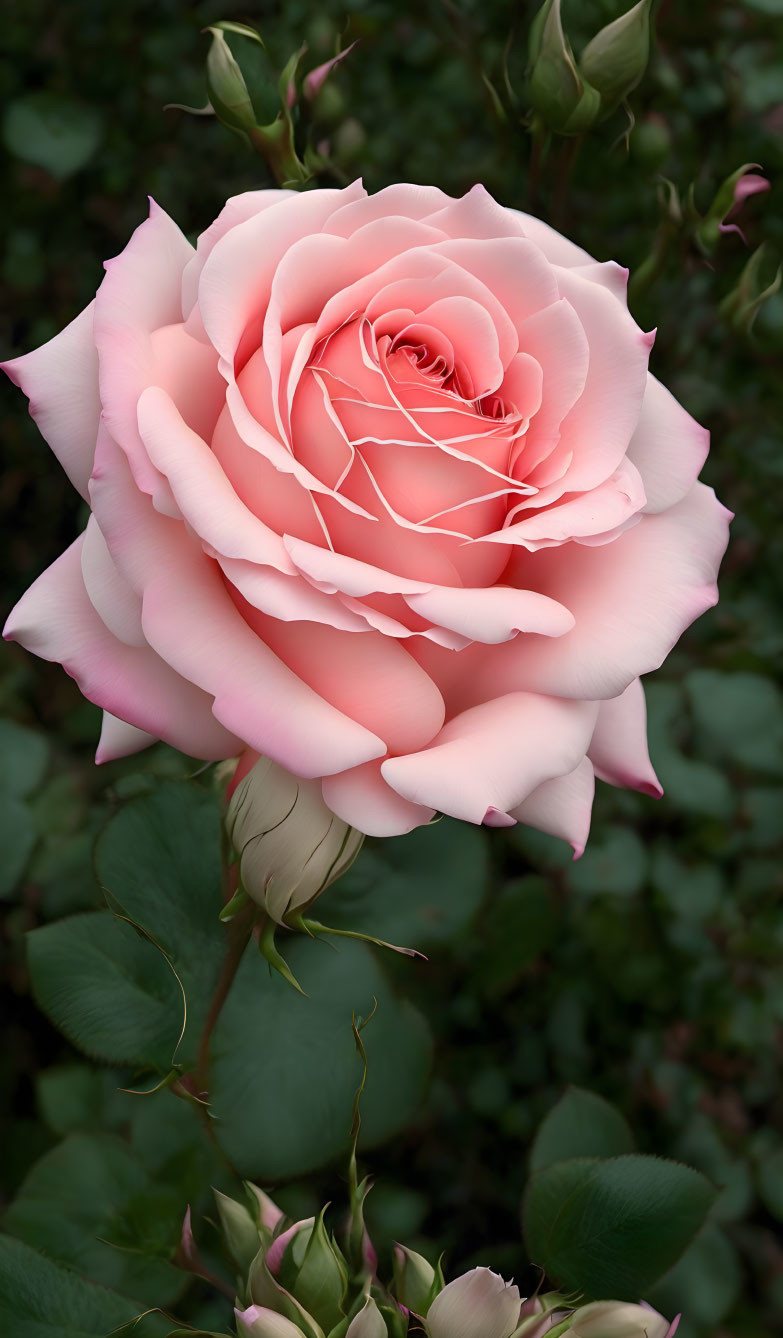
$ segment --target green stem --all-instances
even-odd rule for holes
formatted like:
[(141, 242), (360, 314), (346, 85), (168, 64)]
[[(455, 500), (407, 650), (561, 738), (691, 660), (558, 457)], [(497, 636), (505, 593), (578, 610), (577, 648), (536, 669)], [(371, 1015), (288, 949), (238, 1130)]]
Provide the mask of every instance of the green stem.
[(194, 1078), (197, 1093), (209, 1091), (209, 1048), (212, 1035), (234, 980), (252, 931), (257, 912), (255, 905), (250, 905), (236, 915), (229, 923), (227, 929), (227, 948), (215, 990), (204, 1023), (199, 1041)]

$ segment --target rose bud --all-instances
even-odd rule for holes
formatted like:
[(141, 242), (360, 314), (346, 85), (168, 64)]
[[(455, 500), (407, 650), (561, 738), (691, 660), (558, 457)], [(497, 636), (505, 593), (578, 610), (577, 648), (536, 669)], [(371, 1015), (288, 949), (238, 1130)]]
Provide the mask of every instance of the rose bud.
[(632, 8), (599, 31), (582, 52), (579, 61), (580, 74), (600, 93), (606, 111), (613, 110), (639, 83), (647, 68), (650, 50), (650, 22), (651, 0), (640, 0)]
[(741, 166), (721, 183), (707, 213), (697, 226), (695, 235), (698, 245), (705, 254), (712, 255), (722, 234), (736, 232), (745, 243), (745, 235), (736, 223), (727, 221), (736, 215), (746, 199), (769, 190), (771, 185), (766, 178), (751, 170), (759, 165), (748, 163)]
[(273, 1310), (260, 1306), (254, 1305), (242, 1311), (235, 1309), (238, 1333), (243, 1338), (247, 1335), (252, 1335), (252, 1338), (306, 1338), (305, 1334), (294, 1322)]
[(226, 820), (227, 831), (239, 856), (242, 886), (250, 897), (278, 924), (290, 924), (351, 865), (365, 838), (327, 808), (319, 781), (297, 778), (266, 757), (256, 759), (252, 753), (242, 760), (235, 777)]
[(487, 1268), (478, 1267), (450, 1282), (433, 1301), (426, 1316), (426, 1332), (430, 1338), (453, 1338), (457, 1332), (461, 1338), (511, 1338), (518, 1324), (522, 1302), (518, 1288)]
[(571, 1338), (673, 1338), (679, 1324), (679, 1315), (671, 1324), (646, 1304), (635, 1304), (617, 1301), (600, 1301), (580, 1308), (572, 1316), (567, 1331)]
[(548, 127), (562, 134), (579, 134), (590, 128), (601, 110), (601, 97), (597, 90), (580, 76), (573, 57), (573, 53), (563, 31), (560, 9), (560, 0), (548, 0), (535, 17), (530, 31), (529, 48), (530, 61), (529, 96), (534, 109)]
[(225, 1244), (240, 1273), (244, 1275), (263, 1244), (270, 1244), (275, 1229), (284, 1214), (263, 1191), (249, 1182), (243, 1182), (249, 1204), (243, 1204), (214, 1189), (214, 1193)]
[(399, 1244), (395, 1244), (393, 1258), (394, 1292), (396, 1299), (408, 1310), (422, 1317), (426, 1316), (432, 1301), (443, 1285), (442, 1277), (423, 1256)]
[(363, 1307), (351, 1320), (345, 1332), (345, 1338), (387, 1338), (388, 1330), (378, 1306), (372, 1297), (368, 1297)]

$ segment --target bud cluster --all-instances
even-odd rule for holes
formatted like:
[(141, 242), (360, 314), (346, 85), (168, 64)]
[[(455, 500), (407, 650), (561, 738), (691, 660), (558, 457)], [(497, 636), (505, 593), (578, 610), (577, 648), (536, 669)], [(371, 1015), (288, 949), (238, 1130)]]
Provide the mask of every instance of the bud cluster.
[(554, 1292), (524, 1299), (517, 1286), (485, 1267), (477, 1267), (446, 1283), (440, 1264), (434, 1266), (419, 1253), (400, 1245), (394, 1246), (393, 1279), (386, 1286), (378, 1277), (378, 1261), (364, 1225), (363, 1206), (369, 1188), (366, 1181), (353, 1187), (350, 1213), (337, 1234), (327, 1227), (325, 1208), (318, 1216), (291, 1222), (262, 1191), (246, 1183), (244, 1204), (217, 1192), (217, 1204), (225, 1245), (237, 1274), (235, 1314), (239, 1338), (403, 1338), (415, 1332), (432, 1338), (520, 1338), (555, 1338), (568, 1333), (573, 1338), (674, 1338), (679, 1319), (670, 1323), (647, 1305), (609, 1300), (584, 1304)]
[(214, 113), (221, 123), (248, 142), (266, 161), (279, 185), (300, 189), (323, 165), (320, 154), (308, 146), (301, 157), (295, 145), (295, 120), (302, 108), (313, 103), (331, 72), (350, 53), (351, 46), (305, 73), (303, 67), (307, 51), (306, 43), (293, 53), (281, 70), (274, 69), (259, 31), (247, 25), (231, 21), (218, 21), (204, 29), (212, 38), (206, 61), (206, 81), (209, 101), (205, 109), (181, 108), (182, 110)]
[(576, 59), (563, 27), (560, 0), (546, 0), (531, 24), (528, 52), (529, 76), (528, 93), (538, 127), (569, 136), (582, 134), (611, 115), (640, 81), (646, 71), (650, 52), (650, 22), (651, 0), (641, 0), (625, 13), (599, 31)]

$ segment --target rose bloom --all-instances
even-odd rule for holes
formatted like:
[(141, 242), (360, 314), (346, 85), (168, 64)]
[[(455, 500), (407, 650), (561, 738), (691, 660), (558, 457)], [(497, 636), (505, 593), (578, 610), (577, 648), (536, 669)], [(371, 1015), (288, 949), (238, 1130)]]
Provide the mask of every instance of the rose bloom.
[(434, 188), (398, 184), (369, 197), (358, 182), (343, 190), (253, 191), (231, 199), (194, 248), (158, 205), (112, 262), (92, 304), (48, 345), (5, 364), (43, 434), (93, 512), (82, 535), (28, 590), (10, 616), (5, 635), (64, 668), (105, 712), (98, 761), (130, 754), (159, 738), (203, 760), (263, 754), (299, 777), (319, 780), (329, 809), (365, 834), (403, 833), (443, 812), (478, 824), (528, 823), (584, 848), (596, 775), (613, 784), (661, 793), (647, 754), (642, 674), (658, 667), (688, 624), (716, 601), (715, 575), (727, 540), (728, 514), (698, 479), (708, 435), (647, 370), (652, 336), (641, 331), (626, 309), (624, 269), (598, 262), (539, 220), (499, 206), (480, 186), (456, 201)]

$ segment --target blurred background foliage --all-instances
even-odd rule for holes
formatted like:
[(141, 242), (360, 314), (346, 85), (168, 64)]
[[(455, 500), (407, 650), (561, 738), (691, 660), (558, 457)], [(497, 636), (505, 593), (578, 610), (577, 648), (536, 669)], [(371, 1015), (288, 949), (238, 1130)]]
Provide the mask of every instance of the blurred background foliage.
[[(166, 102), (205, 103), (203, 25), (228, 16), (260, 27), (278, 69), (305, 39), (314, 64), (359, 38), (310, 111), (309, 134), (333, 159), (322, 183), (362, 178), (371, 191), (399, 179), (433, 183), (457, 195), (480, 179), (503, 204), (535, 210), (599, 257), (638, 268), (655, 255), (654, 279), (632, 302), (639, 323), (659, 328), (651, 366), (713, 434), (705, 476), (737, 514), (718, 608), (698, 623), (648, 686), (651, 751), (667, 794), (660, 802), (598, 786), (592, 841), (577, 864), (559, 844), (526, 830), (475, 832), (451, 824), (366, 848), (353, 872), (324, 898), (322, 917), (422, 947), (430, 965), (384, 957), (380, 966), (398, 994), (423, 1076), (429, 1030), (436, 1040), (431, 1080), (417, 1112), (395, 1138), (371, 1110), (371, 1227), (384, 1250), (398, 1237), (459, 1264), (484, 1261), (534, 1285), (520, 1246), (519, 1207), (535, 1128), (569, 1083), (609, 1098), (624, 1114), (639, 1150), (681, 1159), (702, 1170), (721, 1191), (708, 1230), (650, 1300), (685, 1313), (682, 1338), (759, 1338), (783, 1328), (783, 862), (781, 419), (782, 293), (764, 302), (750, 335), (731, 320), (731, 296), (761, 244), (755, 292), (771, 282), (783, 250), (783, 10), (782, 0), (662, 0), (650, 68), (632, 98), (633, 129), (622, 109), (579, 143), (557, 138), (531, 167), (531, 138), (523, 122), (526, 33), (536, 6), (485, 0), (373, 0), (224, 4), (150, 0), (29, 0), (6, 11), (0, 85), (5, 186), (0, 344), (8, 357), (50, 338), (87, 303), (101, 278), (100, 260), (121, 250), (152, 196), (195, 238), (230, 194), (270, 182), (261, 161), (213, 120), (164, 109)], [(11, 1206), (5, 1228), (142, 1305), (176, 1302), (188, 1280), (169, 1263), (185, 1204), (230, 1173), (203, 1139), (193, 1108), (164, 1092), (145, 1099), (116, 1090), (134, 1084), (135, 1058), (118, 1052), (120, 1070), (87, 1064), (34, 1006), (24, 934), (105, 904), (92, 865), (93, 840), (122, 799), (165, 792), (167, 780), (196, 769), (165, 747), (97, 771), (92, 761), (99, 719), (63, 672), (8, 647), (0, 678), (0, 895), (5, 902), (1, 979), (6, 1032), (0, 1071), (3, 1200)], [(18, 391), (2, 386), (3, 607), (70, 542), (82, 522), (81, 507), (26, 415)], [(773, 189), (745, 203), (739, 223), (706, 257), (677, 213), (689, 194), (704, 214), (723, 178), (746, 162), (760, 163)], [(279, 1198), (293, 1211), (312, 1211), (335, 1194), (341, 1162), (303, 1180), (292, 1174), (316, 1166), (305, 1121)], [(563, 0), (563, 18), (576, 50), (623, 7), (612, 0)], [(222, 1316), (192, 1287), (182, 1312), (208, 1327)], [(267, 1165), (250, 1165), (239, 1134), (232, 1148), (240, 1170), (273, 1178)], [(265, 1048), (263, 1008), (251, 1026), (259, 1056)], [(360, 965), (371, 993), (378, 968), (368, 953)], [(320, 1108), (317, 1081), (300, 1099)]]

